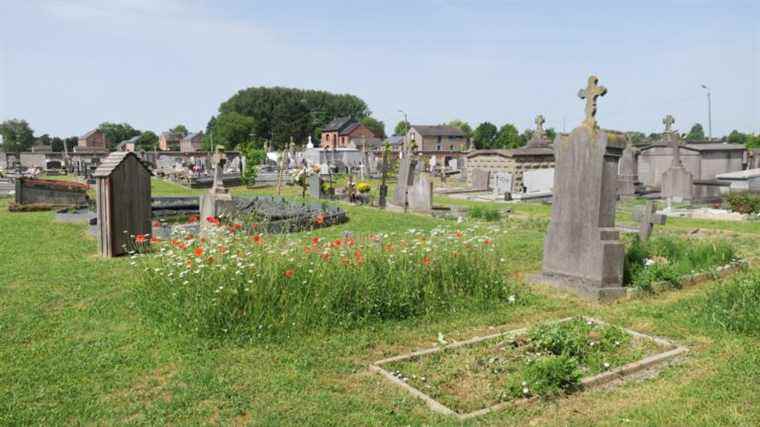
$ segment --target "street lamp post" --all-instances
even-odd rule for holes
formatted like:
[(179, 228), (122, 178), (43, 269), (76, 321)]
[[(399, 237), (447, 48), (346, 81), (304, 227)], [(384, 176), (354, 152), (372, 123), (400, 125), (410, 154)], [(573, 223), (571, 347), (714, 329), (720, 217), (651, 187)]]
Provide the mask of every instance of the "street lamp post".
[(710, 88), (703, 84), (700, 86), (707, 91), (706, 97), (707, 95), (708, 115), (708, 131), (709, 139), (712, 140), (712, 133), (711, 112), (711, 92)]

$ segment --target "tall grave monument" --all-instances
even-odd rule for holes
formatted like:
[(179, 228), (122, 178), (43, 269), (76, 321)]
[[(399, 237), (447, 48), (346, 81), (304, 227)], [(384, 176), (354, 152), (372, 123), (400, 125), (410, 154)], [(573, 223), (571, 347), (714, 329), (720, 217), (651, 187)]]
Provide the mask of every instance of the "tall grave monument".
[(638, 149), (634, 147), (630, 137), (626, 134), (626, 146), (623, 152), (620, 160), (619, 175), (619, 194), (622, 196), (633, 196), (636, 194), (638, 178)]
[(579, 91), (579, 97), (586, 100), (585, 119), (580, 126), (574, 129), (568, 138), (557, 137), (553, 145), (556, 162), (554, 180), (554, 193), (551, 220), (544, 244), (543, 272), (533, 281), (550, 284), (601, 300), (610, 300), (623, 296), (626, 292), (622, 286), (624, 247), (619, 240), (619, 232), (615, 230), (615, 209), (618, 171), (618, 162), (623, 150), (622, 144), (608, 140), (607, 133), (599, 129), (596, 121), (597, 99), (607, 93), (606, 88), (598, 85), (598, 77), (590, 76), (586, 88)]
[(200, 211), (203, 227), (208, 226), (207, 217), (218, 217), (223, 214), (225, 210), (229, 209), (232, 205), (232, 197), (228, 189), (224, 186), (223, 177), (224, 167), (227, 161), (223, 146), (216, 146), (215, 154), (211, 157), (214, 171), (214, 178), (212, 187), (207, 194), (200, 196)]
[(666, 142), (672, 147), (673, 155), (672, 162), (669, 169), (664, 172), (662, 179), (662, 197), (668, 199), (678, 202), (685, 200), (691, 200), (693, 197), (693, 176), (685, 168), (680, 157), (680, 146), (676, 132), (671, 127), (676, 121), (671, 115), (667, 115), (663, 120), (665, 127), (664, 137)]

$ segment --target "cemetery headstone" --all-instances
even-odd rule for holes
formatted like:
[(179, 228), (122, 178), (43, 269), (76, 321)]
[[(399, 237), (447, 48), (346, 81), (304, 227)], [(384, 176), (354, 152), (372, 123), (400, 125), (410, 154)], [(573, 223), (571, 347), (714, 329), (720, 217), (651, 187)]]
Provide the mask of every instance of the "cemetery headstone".
[(676, 121), (671, 115), (667, 115), (663, 120), (663, 124), (665, 124), (665, 139), (671, 147), (673, 152), (672, 162), (670, 168), (666, 170), (662, 177), (662, 197), (678, 201), (689, 200), (693, 199), (693, 177), (691, 173), (687, 171), (682, 162), (680, 156), (680, 145), (676, 133), (671, 127)]
[(627, 136), (626, 141), (626, 147), (623, 151), (620, 161), (619, 174), (619, 194), (623, 196), (632, 196), (636, 194), (636, 184), (638, 181), (638, 150), (633, 145), (631, 140)]
[(553, 188), (554, 192), (550, 225), (544, 242), (543, 273), (536, 281), (550, 284), (601, 300), (615, 299), (624, 295), (626, 291), (622, 286), (624, 247), (619, 240), (619, 233), (615, 228), (615, 213), (618, 160), (622, 153), (623, 145), (608, 140), (607, 133), (599, 129), (595, 117), (598, 98), (607, 92), (606, 88), (599, 86), (597, 77), (591, 76), (588, 80), (587, 87), (578, 92), (579, 97), (586, 100), (585, 118), (581, 125), (573, 130), (569, 137), (555, 141), (554, 147), (556, 163)]
[(489, 187), (490, 173), (489, 171), (481, 169), (472, 169), (472, 188), (479, 190), (487, 191)]
[(321, 183), (321, 178), (319, 173), (314, 173), (309, 175), (307, 179), (308, 179), (308, 189), (310, 197), (318, 198), (322, 198)]
[(543, 193), (552, 192), (554, 183), (555, 168), (544, 168), (542, 169), (528, 170), (523, 173), (523, 185), (526, 193)]
[(394, 200), (394, 204), (406, 208), (408, 205), (408, 195), (409, 187), (413, 185), (414, 183), (415, 170), (417, 162), (414, 156), (411, 152), (407, 152), (403, 157), (400, 162), (397, 182)]
[(133, 236), (151, 234), (151, 178), (152, 174), (148, 166), (143, 163), (133, 152), (113, 152), (102, 162), (93, 174), (96, 180), (96, 195), (97, 233), (99, 252), (101, 256), (113, 257), (126, 254)]
[(387, 194), (388, 190), (387, 181), (387, 175), (389, 170), (390, 152), (390, 144), (386, 142), (383, 152), (381, 184), (379, 190), (379, 203), (380, 207), (384, 209), (386, 206)]
[(217, 146), (215, 153), (212, 157), (214, 177), (214, 181), (212, 186), (208, 193), (200, 197), (200, 208), (202, 231), (211, 225), (206, 219), (210, 217), (219, 217), (230, 208), (232, 201), (232, 197), (228, 189), (224, 186), (223, 177), (223, 171), (226, 161), (226, 157), (223, 146)]
[(665, 215), (656, 213), (656, 207), (654, 201), (649, 200), (645, 205), (637, 207), (633, 212), (633, 219), (639, 223), (639, 237), (642, 242), (647, 241), (651, 235), (655, 224), (660, 225), (665, 225), (667, 217)]
[(504, 195), (512, 192), (512, 174), (505, 172), (494, 172), (491, 176), (491, 186), (495, 195)]
[(421, 174), (414, 184), (409, 190), (408, 199), (408, 205), (411, 210), (417, 212), (431, 212), (433, 207), (433, 182), (428, 178), (429, 174)]

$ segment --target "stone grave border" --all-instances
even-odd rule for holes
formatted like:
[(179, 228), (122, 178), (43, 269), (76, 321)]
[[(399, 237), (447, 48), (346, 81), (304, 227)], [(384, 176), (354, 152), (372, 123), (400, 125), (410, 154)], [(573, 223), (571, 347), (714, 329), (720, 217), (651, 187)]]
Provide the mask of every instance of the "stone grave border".
[[(739, 259), (728, 264), (723, 265), (707, 271), (687, 275), (680, 277), (678, 282), (681, 289), (692, 287), (713, 280), (722, 279), (741, 271), (746, 270), (749, 266), (749, 262), (743, 259)], [(652, 292), (655, 294), (676, 289), (669, 282), (661, 281), (651, 283)], [(639, 288), (626, 287), (626, 295), (631, 296), (646, 295), (650, 292), (637, 289)]]
[[(380, 374), (393, 384), (398, 386), (410, 394), (424, 401), (431, 410), (439, 414), (450, 416), (462, 421), (474, 418), (485, 414), (502, 410), (509, 407), (518, 407), (538, 401), (538, 397), (524, 398), (503, 402), (475, 411), (467, 413), (460, 413), (442, 404), (425, 393), (396, 377), (381, 366), (388, 363), (411, 359), (455, 348), (464, 347), (482, 342), (499, 338), (509, 338), (527, 332), (528, 326), (509, 331), (476, 337), (443, 346), (425, 349), (380, 360), (369, 365), (369, 371)], [(620, 328), (633, 337), (650, 340), (669, 349), (605, 372), (590, 376), (581, 378), (581, 390), (588, 390), (602, 386), (631, 375), (654, 367), (686, 353), (688, 349), (664, 338), (648, 335), (625, 328)], [(579, 316), (584, 320), (600, 325), (609, 325), (608, 323), (597, 319), (585, 316)], [(577, 317), (569, 317), (550, 322), (557, 324), (569, 321)]]

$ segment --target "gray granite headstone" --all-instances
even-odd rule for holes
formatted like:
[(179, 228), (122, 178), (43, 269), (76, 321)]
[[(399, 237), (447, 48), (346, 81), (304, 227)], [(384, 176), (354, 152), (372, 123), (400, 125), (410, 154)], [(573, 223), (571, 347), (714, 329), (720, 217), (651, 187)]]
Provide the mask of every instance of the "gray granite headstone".
[(662, 183), (661, 194), (663, 198), (673, 199), (674, 201), (693, 200), (693, 175), (685, 169), (680, 157), (680, 146), (676, 132), (671, 129), (672, 124), (676, 123), (672, 115), (667, 115), (663, 121), (665, 125), (665, 137), (666, 141), (670, 146), (673, 152), (673, 156), (671, 165), (669, 169), (665, 171), (662, 177)]
[(626, 147), (623, 151), (620, 161), (619, 174), (619, 186), (618, 191), (620, 195), (628, 196), (632, 196), (636, 194), (636, 183), (638, 180), (638, 151), (628, 140)]
[(581, 126), (573, 130), (568, 138), (557, 138), (554, 143), (555, 167), (551, 220), (545, 240), (541, 281), (601, 300), (610, 300), (626, 295), (622, 285), (623, 274), (624, 246), (619, 240), (619, 233), (615, 228), (615, 214), (618, 167), (618, 161), (624, 147), (620, 144), (609, 141), (606, 132), (600, 130), (596, 124), (596, 98), (605, 94), (607, 89), (597, 85), (598, 79), (592, 75), (589, 79), (587, 88), (579, 93), (580, 98), (586, 99), (586, 118)]
[(406, 153), (400, 161), (397, 182), (394, 198), (394, 204), (398, 206), (405, 206), (407, 199), (407, 191), (414, 183), (415, 168), (417, 163), (412, 154)]
[(471, 184), (473, 189), (482, 189), (483, 191), (487, 191), (489, 187), (490, 173), (489, 171), (480, 169), (473, 169), (472, 172)]
[(432, 211), (433, 203), (433, 182), (429, 179), (427, 174), (421, 174), (412, 187), (409, 188), (409, 207), (412, 211), (421, 212), (428, 212)]
[(317, 198), (321, 198), (321, 179), (319, 173), (314, 173), (307, 177), (308, 187), (308, 192), (311, 197)]
[(542, 169), (528, 170), (523, 173), (523, 184), (526, 193), (538, 193), (551, 192), (554, 184), (555, 168), (544, 168)]

